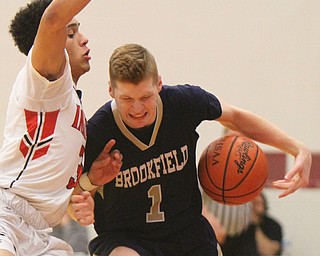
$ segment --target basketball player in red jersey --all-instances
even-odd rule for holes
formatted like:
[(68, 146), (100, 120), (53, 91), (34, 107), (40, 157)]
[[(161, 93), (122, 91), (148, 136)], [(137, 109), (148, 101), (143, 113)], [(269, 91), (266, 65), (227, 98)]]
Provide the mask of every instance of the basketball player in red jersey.
[[(34, 0), (16, 14), (10, 26), (10, 31), (16, 44), (23, 53), (27, 55), (26, 63), (16, 78), (9, 101), (5, 128), (4, 141), (0, 154), (0, 256), (25, 255), (55, 255), (59, 256), (74, 255), (71, 246), (59, 239), (49, 235), (53, 227), (59, 223), (66, 212), (73, 189), (77, 184), (82, 172), (82, 163), (86, 140), (86, 120), (81, 103), (76, 91), (76, 85), (80, 76), (89, 71), (90, 67), (89, 62), (90, 58), (87, 38), (79, 30), (79, 23), (75, 17), (91, 0)], [(74, 203), (76, 219), (83, 225), (93, 223), (93, 201), (89, 192), (85, 192), (77, 197), (78, 201)], [(119, 156), (111, 161), (103, 163), (107, 165), (111, 163), (111, 169), (116, 168), (121, 162)], [(106, 147), (105, 155), (110, 156), (108, 151), (114, 142), (110, 142)]]

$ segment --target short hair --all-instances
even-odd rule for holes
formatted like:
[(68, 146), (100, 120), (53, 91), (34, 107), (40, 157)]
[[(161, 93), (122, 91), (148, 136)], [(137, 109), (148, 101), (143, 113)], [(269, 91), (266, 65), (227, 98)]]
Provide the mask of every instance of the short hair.
[(129, 82), (135, 84), (137, 84), (142, 81), (151, 77), (153, 78), (154, 82), (156, 82), (158, 78), (158, 71), (156, 62), (154, 57), (147, 49), (140, 45), (136, 44), (126, 44), (115, 49), (109, 60), (109, 70), (110, 80), (112, 87), (116, 86), (115, 81)]
[(14, 43), (23, 54), (27, 55), (31, 48), (34, 42), (40, 22), (42, 16), (45, 10), (53, 0), (33, 0), (24, 7), (21, 7), (14, 17), (11, 21), (9, 28), (9, 32), (11, 33)]

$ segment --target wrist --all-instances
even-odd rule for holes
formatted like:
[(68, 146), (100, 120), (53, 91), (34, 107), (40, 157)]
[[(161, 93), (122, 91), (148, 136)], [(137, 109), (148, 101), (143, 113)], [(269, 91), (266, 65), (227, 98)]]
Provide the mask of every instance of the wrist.
[(87, 191), (91, 191), (99, 187), (100, 186), (93, 185), (88, 176), (88, 173), (83, 173), (80, 178), (79, 181), (79, 185), (82, 190)]

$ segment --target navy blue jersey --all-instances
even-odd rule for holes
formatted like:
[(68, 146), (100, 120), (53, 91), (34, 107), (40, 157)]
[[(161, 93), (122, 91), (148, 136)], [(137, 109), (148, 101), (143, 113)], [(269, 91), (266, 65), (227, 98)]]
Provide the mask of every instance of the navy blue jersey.
[(92, 163), (110, 139), (116, 139), (116, 144), (113, 149), (119, 149), (123, 156), (123, 163), (119, 175), (95, 194), (95, 229), (98, 234), (119, 231), (133, 232), (141, 237), (154, 238), (160, 237), (189, 225), (201, 216), (202, 202), (197, 178), (196, 145), (199, 136), (195, 129), (204, 120), (213, 120), (220, 117), (222, 109), (216, 97), (197, 86), (185, 85), (177, 86), (163, 86), (158, 98), (157, 111), (157, 117), (153, 126), (135, 131), (127, 127), (122, 121), (116, 107), (115, 101), (108, 102), (99, 109), (88, 122), (88, 137), (86, 151), (85, 171), (89, 170)]

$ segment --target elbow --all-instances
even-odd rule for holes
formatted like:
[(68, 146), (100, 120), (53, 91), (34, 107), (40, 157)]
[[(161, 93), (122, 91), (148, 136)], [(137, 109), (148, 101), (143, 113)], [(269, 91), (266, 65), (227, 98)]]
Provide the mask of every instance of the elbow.
[(59, 11), (59, 5), (55, 4), (51, 4), (45, 11), (43, 15), (41, 20), (41, 24), (46, 27), (49, 28), (50, 31), (54, 30), (58, 30), (65, 29), (68, 22), (65, 19), (61, 14), (61, 11)]

